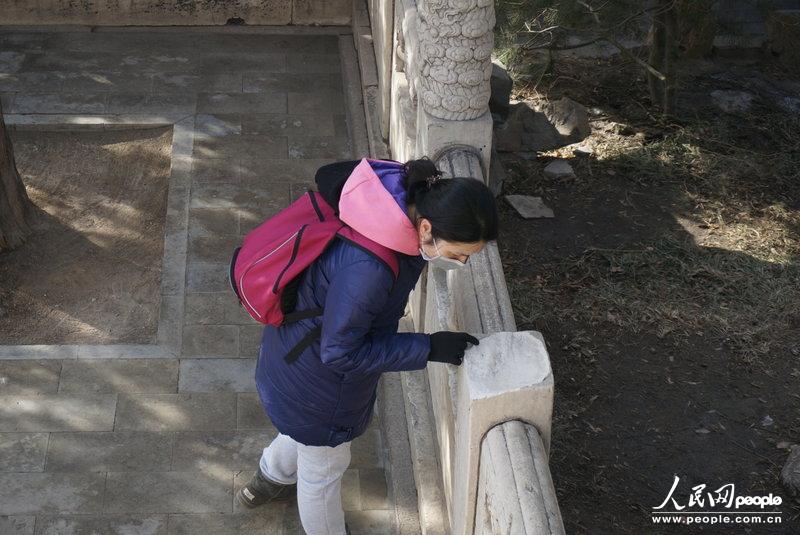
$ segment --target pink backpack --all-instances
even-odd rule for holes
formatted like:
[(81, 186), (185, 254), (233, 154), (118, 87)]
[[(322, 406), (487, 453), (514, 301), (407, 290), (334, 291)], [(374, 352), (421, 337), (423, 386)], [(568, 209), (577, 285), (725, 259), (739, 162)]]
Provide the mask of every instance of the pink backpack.
[[(394, 251), (360, 234), (341, 221), (330, 206), (316, 191), (309, 189), (303, 195), (276, 215), (266, 220), (246, 235), (241, 246), (235, 249), (230, 264), (229, 281), (241, 304), (253, 319), (263, 324), (278, 326), (323, 314), (323, 308), (295, 311), (297, 285), (302, 273), (327, 247), (337, 237), (350, 241), (371, 253), (388, 265), (396, 280), (399, 270), (399, 264)], [(321, 325), (309, 332), (285, 358), (290, 363), (321, 333)]]

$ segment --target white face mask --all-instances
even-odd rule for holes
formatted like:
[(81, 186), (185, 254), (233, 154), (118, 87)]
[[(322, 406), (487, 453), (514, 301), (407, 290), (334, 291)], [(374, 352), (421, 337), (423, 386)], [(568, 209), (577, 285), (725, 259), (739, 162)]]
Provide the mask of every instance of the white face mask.
[[(440, 252), (437, 256), (431, 257), (426, 254), (421, 247), (419, 249), (423, 259), (440, 268), (445, 270), (456, 269), (466, 266), (466, 264), (458, 260), (442, 256)], [(437, 253), (439, 252), (438, 247), (434, 236), (434, 243)]]

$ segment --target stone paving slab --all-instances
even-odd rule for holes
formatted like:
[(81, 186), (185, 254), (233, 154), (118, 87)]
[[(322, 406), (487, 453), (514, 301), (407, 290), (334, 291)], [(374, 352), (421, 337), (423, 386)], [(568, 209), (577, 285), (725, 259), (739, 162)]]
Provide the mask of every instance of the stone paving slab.
[(190, 394), (120, 394), (114, 430), (180, 431), (185, 430), (222, 430), (235, 428), (236, 416), (236, 395), (227, 393), (194, 393)]
[(254, 321), (240, 304), (232, 290), (229, 287), (227, 291), (216, 293), (206, 293), (186, 294), (186, 313), (184, 317), (185, 324), (199, 324), (216, 325), (220, 324), (243, 325), (252, 324)]
[(196, 113), (287, 113), (287, 100), (286, 93), (273, 91), (268, 93), (235, 93), (231, 92), (203, 93), (198, 94)]
[(116, 431), (97, 433), (52, 433), (47, 451), (47, 462), (45, 470), (49, 472), (122, 471), (165, 471), (170, 469), (171, 464), (173, 436), (168, 433), (137, 431)]
[(242, 91), (246, 93), (255, 93), (276, 91), (281, 92), (290, 92), (307, 93), (322, 90), (341, 90), (341, 76), (338, 72), (325, 74), (315, 73), (285, 73), (244, 72), (243, 77)]
[(299, 136), (312, 134), (327, 136), (335, 135), (335, 126), (332, 115), (324, 114), (313, 115), (302, 104), (303, 100), (300, 93), (296, 93), (294, 98), (290, 93), (290, 108), (296, 111), (288, 114), (249, 114), (241, 116), (242, 134), (256, 134), (274, 136)]
[(39, 516), (36, 520), (36, 528), (35, 535), (168, 535), (168, 515), (105, 515), (101, 516), (73, 515), (63, 515)]
[(235, 325), (186, 325), (183, 329), (183, 341), (181, 354), (185, 357), (206, 358), (235, 357), (239, 355), (238, 344), (239, 328)]
[(236, 471), (241, 470), (253, 472), (257, 466), (263, 450), (278, 433), (274, 428), (260, 430), (248, 430), (213, 432), (198, 432), (194, 431), (177, 433), (175, 437), (172, 464), (172, 469), (180, 471), (203, 470), (225, 470)]
[(179, 392), (256, 392), (255, 379), (256, 358), (218, 359), (210, 359), (181, 359), (180, 364), (180, 378), (178, 388)]
[(62, 365), (59, 391), (63, 393), (110, 393), (119, 392), (142, 393), (172, 393), (177, 391), (178, 375), (178, 363), (173, 359), (101, 359), (96, 360), (82, 360), (64, 361)]
[(230, 262), (231, 256), (236, 247), (241, 246), (241, 236), (238, 234), (226, 234), (198, 235), (195, 233), (190, 233), (188, 243), (188, 251), (187, 260), (190, 262), (218, 262), (216, 263)]
[[(337, 90), (327, 90), (317, 89), (312, 92), (290, 92), (287, 94), (288, 100), (288, 114), (316, 114), (327, 115), (333, 110), (343, 110), (344, 106), (344, 97), (341, 91)], [(325, 135), (325, 133), (311, 130), (299, 133), (301, 134), (313, 134), (319, 136)]]
[(7, 535), (34, 535), (35, 516), (11, 515), (13, 516), (0, 516), (0, 533)]
[(195, 262), (187, 264), (187, 271), (186, 290), (187, 294), (199, 292), (218, 292), (231, 291), (228, 280), (228, 276), (229, 264), (222, 262), (217, 263), (211, 262)]
[(211, 74), (197, 74), (173, 72), (157, 72), (152, 75), (154, 94), (161, 94), (178, 93), (179, 94), (205, 92), (237, 92), (242, 91), (243, 83), (243, 74), (237, 73)]
[(34, 396), (0, 396), (0, 431), (104, 431), (113, 429), (117, 399), (115, 395), (106, 394), (84, 395), (60, 394), (50, 394)]
[(341, 73), (341, 61), (338, 54), (297, 53), (290, 53), (286, 55), (286, 72), (293, 73)]
[(280, 502), (262, 506), (254, 510), (245, 513), (225, 515), (213, 514), (188, 514), (170, 515), (168, 535), (196, 535), (202, 533), (207, 533), (217, 535), (238, 535), (242, 534), (255, 535), (269, 535), (296, 534), (298, 530), (290, 531), (285, 531), (286, 526), (292, 526), (288, 520), (287, 504)]
[(198, 470), (161, 472), (108, 472), (107, 487), (115, 490), (106, 494), (104, 511), (110, 513), (221, 513), (232, 512), (233, 476), (232, 472), (214, 469), (207, 472)]
[(351, 148), (349, 139), (336, 136), (304, 136), (302, 137), (289, 137), (288, 144), (288, 153), (290, 158), (326, 158), (334, 160), (351, 159)]
[(189, 114), (194, 112), (195, 106), (195, 99), (194, 95), (181, 93), (177, 94), (150, 94), (134, 93), (132, 94), (110, 94), (107, 98), (107, 113), (113, 114), (126, 113), (132, 114), (139, 113), (156, 113)]
[(103, 505), (103, 495), (106, 477), (104, 473), (91, 472), (87, 473), (24, 473), (0, 474), (0, 515), (67, 512), (71, 513), (92, 514), (101, 513)]
[(3, 104), (4, 111), (17, 114), (42, 113), (59, 114), (63, 113), (98, 114), (106, 113), (107, 107), (107, 96), (102, 94), (87, 95), (78, 93), (74, 94), (62, 93), (17, 93), (13, 102), (7, 105)]
[(148, 73), (97, 70), (95, 71), (85, 71), (74, 73), (66, 73), (60, 86), (62, 92), (73, 93), (120, 93), (141, 92), (148, 93), (152, 91), (153, 85), (153, 75)]
[(260, 353), (260, 349), (264, 326), (253, 321), (251, 325), (241, 325), (239, 328), (239, 357), (250, 357), (257, 358)]
[(194, 236), (200, 235), (205, 236), (241, 234), (239, 226), (239, 214), (237, 210), (222, 208), (191, 208), (189, 215), (189, 233)]
[(48, 445), (48, 433), (0, 433), (0, 472), (40, 472), (44, 470), (45, 457)]
[(272, 427), (272, 423), (268, 419), (262, 406), (257, 393), (241, 393), (237, 395), (237, 429), (264, 429), (268, 427)]
[[(233, 503), (234, 480), (249, 479), (262, 450), (276, 434), (256, 394), (253, 375), (263, 328), (244, 312), (227, 285), (229, 256), (245, 234), (313, 186), (315, 170), (335, 159), (353, 159), (348, 120), (353, 78), (343, 76), (343, 65), (354, 60), (348, 49), (344, 64), (338, 50), (353, 39), (349, 29), (301, 28), (240, 28), (201, 29), (74, 28), (70, 31), (0, 31), (0, 81), (0, 94), (9, 124), (30, 128), (73, 129), (77, 126), (102, 130), (172, 124), (174, 129), (157, 344), (0, 346), (0, 478), (0, 522), (0, 533), (145, 534), (303, 533), (295, 501), (245, 512)], [(352, 461), (344, 482), (344, 504), (354, 535), (391, 532), (380, 433), (376, 417), (364, 435), (352, 442)]]
[(58, 392), (60, 374), (62, 365), (61, 361), (21, 360), (0, 361), (0, 395), (16, 394), (25, 395), (45, 394)]

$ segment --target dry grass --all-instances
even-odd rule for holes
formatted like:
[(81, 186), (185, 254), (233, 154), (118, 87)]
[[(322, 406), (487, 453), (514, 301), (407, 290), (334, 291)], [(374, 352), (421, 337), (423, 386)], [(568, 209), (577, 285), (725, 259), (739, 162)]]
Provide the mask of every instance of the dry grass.
[[(635, 335), (646, 331), (684, 341), (697, 335), (720, 349), (732, 349), (748, 364), (764, 363), (761, 358), (780, 348), (800, 355), (800, 235), (800, 118), (772, 107), (759, 105), (747, 116), (716, 113), (668, 125), (649, 117), (625, 128), (627, 135), (621, 135), (606, 119), (596, 120), (588, 142), (595, 149), (592, 159), (571, 159), (579, 177), (570, 187), (574, 195), (589, 195), (609, 185), (603, 183), (608, 177), (623, 178), (623, 187), (612, 192), (621, 197), (632, 194), (659, 196), (679, 201), (672, 212), (676, 225), (658, 230), (656, 238), (637, 248), (588, 249), (581, 253), (544, 265), (535, 279), (512, 280), (509, 284), (519, 323), (585, 322), (593, 328), (604, 324)], [(530, 168), (510, 169), (511, 174), (527, 180), (514, 179), (509, 189), (538, 195), (562, 186), (538, 173), (539, 162), (530, 162)], [(543, 156), (571, 157), (570, 147)], [(591, 347), (582, 355), (591, 359)]]

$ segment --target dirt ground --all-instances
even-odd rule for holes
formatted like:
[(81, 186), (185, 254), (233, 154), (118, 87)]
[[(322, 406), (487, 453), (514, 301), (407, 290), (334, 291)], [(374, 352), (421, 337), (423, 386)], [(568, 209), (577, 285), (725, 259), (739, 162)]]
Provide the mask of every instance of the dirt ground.
[[(519, 329), (539, 329), (547, 342), (556, 381), (551, 467), (567, 534), (750, 533), (800, 534), (800, 508), (778, 481), (791, 446), (800, 441), (800, 291), (800, 117), (777, 105), (788, 94), (800, 95), (799, 82), (747, 63), (708, 62), (687, 66), (680, 95), (680, 117), (664, 122), (649, 107), (646, 84), (639, 70), (619, 60), (576, 62), (558, 65), (536, 88), (514, 86), (517, 98), (570, 97), (590, 108), (593, 133), (587, 141), (594, 154), (574, 157), (571, 147), (526, 158), (514, 153), (500, 153), (508, 174), (503, 193), (542, 196), (555, 213), (554, 219), (523, 220), (502, 198), (500, 248)], [(707, 484), (706, 492), (734, 482), (736, 495), (781, 495), (782, 525), (720, 526), (658, 526), (651, 521), (650, 509), (664, 502), (676, 474), (681, 479), (674, 496), (685, 507), (693, 486)], [(714, 89), (749, 91), (755, 95), (753, 108), (748, 113), (726, 114), (715, 108), (707, 95)], [(569, 158), (577, 176), (573, 179), (548, 180), (541, 170), (555, 156)]]
[(37, 208), (36, 226), (27, 243), (15, 251), (0, 254), (0, 344), (67, 344), (154, 343), (157, 325), (165, 212), (170, 168), (172, 128), (112, 131), (62, 131), (18, 130), (11, 133), (17, 165), (30, 197)]

